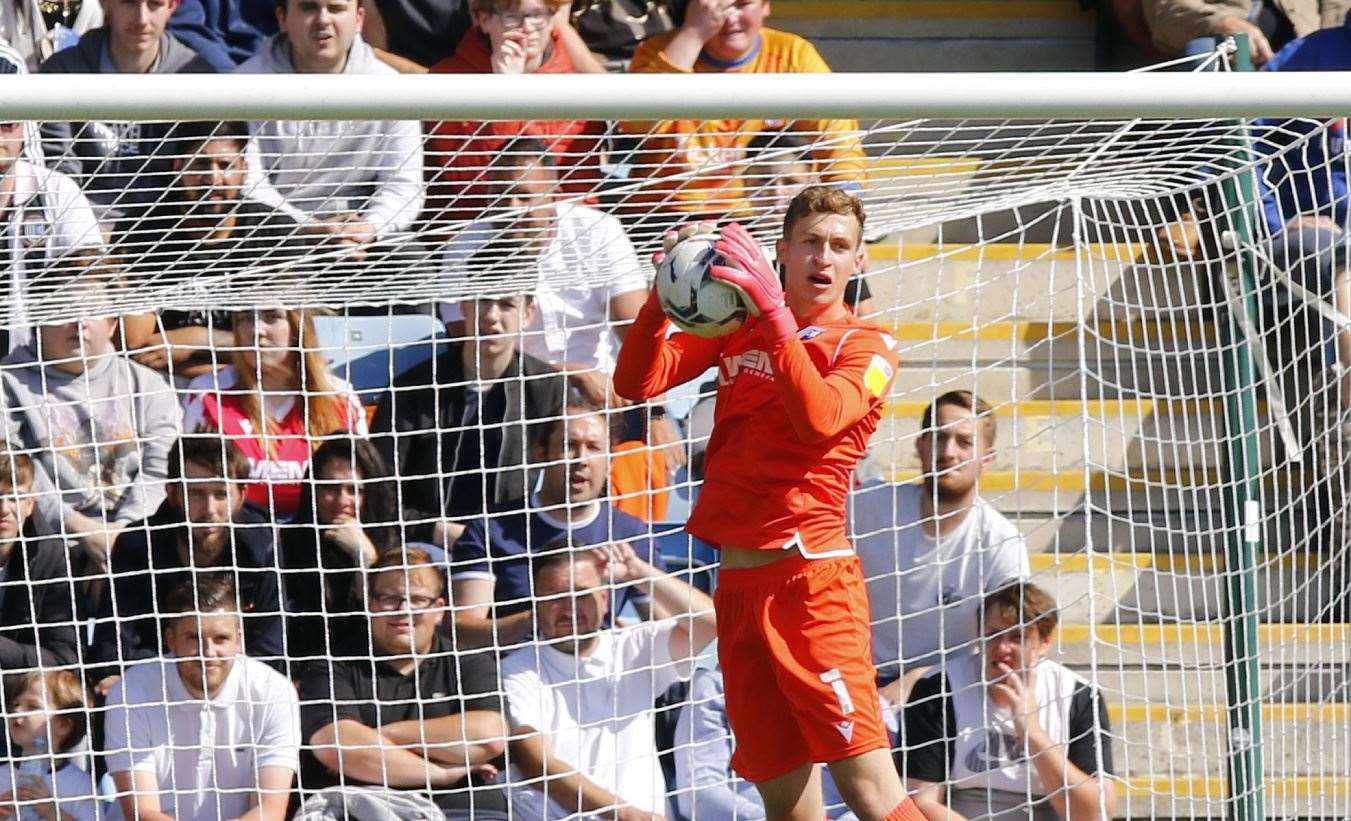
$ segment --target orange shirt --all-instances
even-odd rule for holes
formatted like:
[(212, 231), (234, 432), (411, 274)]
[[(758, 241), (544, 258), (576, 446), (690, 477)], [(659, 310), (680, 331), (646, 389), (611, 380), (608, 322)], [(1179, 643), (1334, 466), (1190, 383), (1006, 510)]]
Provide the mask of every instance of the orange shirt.
[(654, 300), (649, 300), (626, 336), (613, 377), (618, 393), (632, 399), (648, 399), (698, 375), (716, 362), (719, 375), (713, 430), (707, 447), (705, 480), (686, 530), (711, 544), (756, 549), (782, 549), (795, 546), (806, 556), (824, 556), (851, 552), (844, 510), (855, 467), (878, 424), (897, 363), (896, 341), (883, 330), (850, 314), (836, 324), (803, 326), (796, 337), (769, 349), (753, 322), (727, 337), (704, 339), (681, 333), (667, 336), (667, 320)]
[[(801, 132), (809, 139), (820, 139), (827, 145), (813, 152), (817, 171), (827, 183), (854, 183), (861, 186), (865, 178), (864, 156), (856, 120), (820, 120), (778, 121), (726, 119), (718, 120), (632, 121), (619, 123), (621, 130), (643, 138), (633, 163), (634, 173), (660, 178), (694, 172), (693, 178), (650, 185), (633, 195), (632, 201), (658, 207), (720, 215), (741, 213), (747, 209), (736, 164), (746, 160), (746, 147), (758, 132), (785, 129)], [(757, 48), (733, 65), (715, 63), (702, 53), (692, 71), (702, 73), (830, 73), (830, 68), (811, 43), (800, 36), (764, 27)], [(670, 32), (644, 39), (635, 52), (629, 69), (635, 73), (692, 73), (667, 61), (664, 50), (676, 33)]]

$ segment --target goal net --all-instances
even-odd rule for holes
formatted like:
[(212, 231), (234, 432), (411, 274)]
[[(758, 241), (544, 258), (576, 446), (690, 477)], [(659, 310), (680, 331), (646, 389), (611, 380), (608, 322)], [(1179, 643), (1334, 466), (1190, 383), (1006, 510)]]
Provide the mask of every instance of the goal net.
[[(718, 378), (713, 370), (648, 404), (622, 401), (609, 380), (625, 331), (644, 300), (663, 232), (690, 220), (741, 221), (774, 254), (788, 200), (811, 183), (846, 189), (865, 204), (865, 269), (847, 289), (851, 306), (897, 339), (901, 363), (850, 501), (851, 530), (869, 578), (876, 663), (882, 675), (898, 764), (913, 789), (943, 765), (934, 800), (967, 812), (1052, 813), (1092, 777), (1090, 803), (1114, 817), (1339, 817), (1351, 812), (1348, 670), (1348, 303), (1344, 121), (1306, 114), (1276, 119), (1152, 116), (1007, 117), (1007, 107), (948, 117), (906, 107), (813, 105), (811, 78), (781, 77), (787, 114), (729, 104), (714, 81), (691, 80), (669, 107), (639, 99), (631, 115), (573, 119), (640, 86), (598, 79), (594, 99), (462, 105), (444, 100), (446, 78), (378, 78), (390, 91), (316, 83), (301, 121), (258, 112), (302, 88), (286, 76), (200, 83), (201, 91), (116, 117), (118, 84), (91, 79), (106, 95), (82, 111), (78, 91), (16, 78), (37, 129), (0, 127), (0, 258), (8, 276), (0, 317), (10, 348), (0, 368), (8, 446), (0, 471), (6, 544), (28, 558), (0, 570), (0, 633), (15, 789), (2, 800), (35, 805), (22, 773), (47, 772), (68, 808), (238, 815), (260, 801), (316, 812), (414, 811), (425, 798), (455, 817), (600, 816), (597, 796), (677, 819), (761, 818), (753, 789), (735, 776), (715, 651), (700, 640), (718, 553), (682, 529), (699, 494)], [(978, 600), (1021, 575), (1053, 597), (1059, 618), (1035, 675), (1037, 709), (1000, 707)], [(975, 439), (923, 421), (966, 401), (983, 420)], [(420, 95), (420, 117), (363, 118), (358, 109)], [(1034, 753), (1018, 728), (1035, 712), (1052, 749)], [(552, 569), (540, 556), (594, 549), (604, 557)], [(73, 672), (74, 691), (50, 676), (35, 707), (31, 673)], [(17, 721), (34, 710), (53, 712), (49, 739)], [(980, 503), (948, 504), (963, 481), (975, 481)], [(90, 804), (60, 793), (86, 774)], [(1033, 660), (1042, 634), (1030, 627), (1018, 651)], [(218, 617), (242, 611), (242, 644)]]

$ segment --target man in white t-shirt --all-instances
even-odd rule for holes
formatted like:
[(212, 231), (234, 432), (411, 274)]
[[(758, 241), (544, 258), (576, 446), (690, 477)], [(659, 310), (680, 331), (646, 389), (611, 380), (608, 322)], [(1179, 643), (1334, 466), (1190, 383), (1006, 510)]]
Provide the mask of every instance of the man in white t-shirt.
[(289, 680), (266, 665), (243, 655), (240, 612), (231, 575), (227, 573), (199, 574), (195, 585), (179, 585), (165, 600), (165, 645), (172, 657), (142, 663), (128, 669), (109, 694), (104, 747), (124, 817), (149, 821), (213, 821), (250, 815), (260, 821), (281, 821), (285, 816), (292, 782), (297, 771), (300, 739), (297, 695)]
[[(619, 344), (646, 298), (648, 283), (634, 248), (617, 218), (589, 206), (558, 201), (558, 181), (551, 154), (538, 139), (523, 137), (512, 140), (497, 153), (488, 170), (494, 198), (484, 208), (484, 219), (468, 226), (450, 241), (444, 259), (446, 273), (453, 278), (463, 276), (468, 261), (491, 240), (515, 239), (519, 259), (533, 258), (534, 271), (524, 271), (536, 278), (527, 287), (535, 292), (535, 315), (524, 328), (523, 351), (572, 374), (574, 383), (597, 405), (614, 395), (608, 386)], [(441, 312), (448, 324), (462, 320), (459, 303), (446, 303)], [(561, 285), (580, 276), (584, 278), (583, 284)]]
[[(514, 741), (512, 784), (524, 784), (513, 791), (513, 807), (518, 818), (535, 819), (598, 815), (623, 821), (648, 821), (665, 816), (665, 784), (658, 757), (653, 719), (655, 699), (673, 683), (691, 676), (694, 658), (713, 640), (716, 630), (712, 601), (703, 593), (655, 570), (623, 543), (611, 543), (596, 551), (559, 549), (536, 557), (534, 571), (538, 644), (514, 652), (500, 667)], [(609, 606), (607, 576), (618, 581), (651, 583), (654, 604), (677, 617), (603, 629)]]
[(923, 478), (917, 483), (875, 485), (856, 492), (851, 499), (851, 528), (866, 578), (872, 618), (872, 648), (886, 700), (897, 706), (904, 704), (910, 687), (926, 668), (948, 657), (978, 650), (977, 611), (982, 596), (1012, 580), (1030, 575), (1026, 543), (1014, 525), (978, 495), (980, 476), (995, 458), (996, 423), (991, 406), (968, 391), (950, 391), (936, 398), (924, 413), (916, 446)]

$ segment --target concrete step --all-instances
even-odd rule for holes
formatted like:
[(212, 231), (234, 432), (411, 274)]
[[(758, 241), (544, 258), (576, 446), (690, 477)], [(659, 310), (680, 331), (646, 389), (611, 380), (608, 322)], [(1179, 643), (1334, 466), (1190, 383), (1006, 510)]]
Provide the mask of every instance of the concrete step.
[[(1153, 776), (1224, 779), (1228, 756), (1227, 712), (1224, 704), (1165, 704), (1136, 701), (1108, 702), (1108, 711), (1113, 730), (1115, 759), (1118, 774), (1127, 777)], [(1351, 703), (1289, 703), (1261, 705), (1264, 772), (1271, 778), (1343, 775), (1351, 766)]]
[[(1116, 818), (1226, 818), (1232, 810), (1225, 779), (1214, 777), (1139, 776), (1128, 780), (1123, 800), (1118, 803)], [(1264, 779), (1265, 812), (1267, 818), (1343, 818), (1351, 813), (1351, 778), (1339, 775), (1307, 777), (1275, 777)]]
[[(972, 390), (992, 403), (1025, 400), (1108, 399), (1143, 397), (1166, 400), (1214, 396), (1225, 385), (1215, 358), (1202, 356), (1197, 361), (1178, 356), (1133, 362), (1126, 360), (1107, 361), (1087, 370), (1071, 359), (1031, 361), (1018, 357), (1011, 340), (1000, 342), (988, 337), (977, 343), (967, 339), (949, 339), (939, 343), (901, 341), (901, 366), (894, 377), (892, 400), (924, 402), (949, 390)], [(962, 363), (953, 357), (959, 352), (988, 353), (989, 347), (1003, 347), (1004, 355), (989, 359), (969, 357)], [(946, 359), (938, 360), (931, 355), (941, 345)], [(988, 348), (984, 351), (977, 350), (978, 345)]]
[[(1117, 668), (1101, 665), (1096, 668), (1080, 667), (1080, 672), (1093, 680), (1111, 703), (1136, 701), (1154, 704), (1225, 703), (1227, 696), (1225, 671), (1220, 664), (1184, 668), (1135, 666)], [(1351, 669), (1343, 665), (1308, 664), (1268, 665), (1258, 669), (1258, 685), (1263, 703), (1351, 703)]]
[(1180, 373), (1198, 369), (1215, 358), (1197, 355), (1216, 349), (1220, 340), (1215, 324), (1188, 311), (1175, 316), (1156, 317), (1143, 321), (1100, 321), (1089, 316), (1085, 322), (1013, 319), (985, 322), (971, 320), (912, 322), (901, 312), (887, 312), (876, 320), (888, 328), (901, 345), (902, 365), (939, 366), (994, 364), (1027, 366), (1034, 363), (1059, 362), (1075, 365), (1085, 360), (1092, 370), (1107, 375), (1124, 364), (1137, 367), (1166, 364)]
[[(1059, 629), (1053, 654), (1061, 662), (1078, 669), (1135, 669), (1217, 667), (1224, 663), (1223, 625), (1218, 622), (1186, 622), (1170, 624), (1108, 625), (1066, 624)], [(1281, 667), (1294, 664), (1307, 667), (1351, 664), (1351, 624), (1330, 623), (1326, 624), (1261, 624), (1258, 629), (1259, 661), (1263, 666)]]
[[(1182, 400), (1163, 402), (1141, 399), (1030, 401), (993, 401), (998, 429), (993, 470), (1079, 471), (1086, 465), (1096, 469), (1217, 468), (1227, 459), (1228, 429), (1223, 402), (1212, 400)], [(892, 402), (874, 440), (874, 457), (896, 469), (919, 469), (915, 445), (927, 401), (902, 401)], [(1274, 460), (1274, 441), (1264, 438), (1266, 465)], [(1264, 414), (1258, 421), (1263, 430), (1269, 423)]]
[(775, 2), (771, 24), (810, 37), (835, 71), (1090, 70), (1093, 66), (1093, 17), (1071, 0), (963, 0), (959, 3), (936, 0), (797, 0)]

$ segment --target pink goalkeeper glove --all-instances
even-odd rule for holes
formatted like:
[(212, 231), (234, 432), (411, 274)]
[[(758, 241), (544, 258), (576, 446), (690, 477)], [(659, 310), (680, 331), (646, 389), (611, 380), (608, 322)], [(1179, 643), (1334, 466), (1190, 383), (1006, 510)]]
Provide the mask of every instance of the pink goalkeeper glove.
[(766, 258), (759, 244), (745, 228), (734, 222), (722, 230), (714, 248), (731, 265), (723, 266), (715, 265), (710, 270), (711, 277), (737, 288), (744, 296), (752, 312), (760, 316), (765, 335), (771, 344), (776, 344), (796, 335), (798, 329), (796, 320), (787, 306), (778, 274)]

